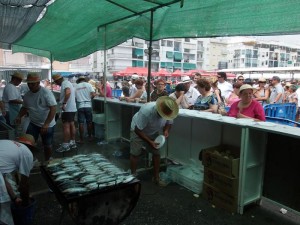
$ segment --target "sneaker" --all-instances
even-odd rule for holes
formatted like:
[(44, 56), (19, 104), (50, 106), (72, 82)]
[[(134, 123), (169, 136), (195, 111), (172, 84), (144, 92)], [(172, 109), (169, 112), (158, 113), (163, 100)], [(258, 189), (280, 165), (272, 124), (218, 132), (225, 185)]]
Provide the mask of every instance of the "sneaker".
[(60, 153), (68, 151), (70, 151), (70, 147), (68, 146), (64, 147), (66, 146), (61, 145), (58, 149), (54, 150), (59, 153)]
[(69, 148), (74, 149), (78, 148), (77, 147), (76, 143), (69, 143)]
[(157, 179), (153, 177), (152, 180), (153, 183), (157, 185), (163, 187), (165, 187), (169, 184), (159, 178)]

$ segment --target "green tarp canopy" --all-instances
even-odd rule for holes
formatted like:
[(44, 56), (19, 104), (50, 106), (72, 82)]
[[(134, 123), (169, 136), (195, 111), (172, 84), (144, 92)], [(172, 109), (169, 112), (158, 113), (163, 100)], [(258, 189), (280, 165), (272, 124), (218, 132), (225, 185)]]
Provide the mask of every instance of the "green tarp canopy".
[[(295, 34), (300, 32), (300, 0), (291, 0), (287, 1), (277, 0), (205, 0), (90, 0), (57, 0), (47, 7), (47, 11), (43, 18), (28, 30), (26, 34), (12, 44), (13, 52), (27, 52), (61, 61), (68, 61), (86, 56), (98, 50), (109, 49), (133, 37), (141, 38), (145, 40), (150, 40), (150, 26), (153, 21), (153, 41), (165, 38), (176, 38), (189, 37), (194, 38), (224, 36), (255, 35)], [(153, 11), (153, 20), (151, 18), (151, 11)]]

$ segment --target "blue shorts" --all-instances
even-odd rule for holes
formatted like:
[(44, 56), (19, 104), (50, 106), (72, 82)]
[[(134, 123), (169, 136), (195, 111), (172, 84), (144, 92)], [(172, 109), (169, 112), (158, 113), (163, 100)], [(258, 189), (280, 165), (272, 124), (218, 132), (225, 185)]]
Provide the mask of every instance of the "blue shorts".
[(75, 117), (76, 113), (77, 112), (62, 112), (61, 118), (63, 123), (66, 122), (74, 122)]
[(87, 124), (92, 123), (93, 117), (92, 112), (92, 108), (90, 107), (86, 107), (84, 108), (79, 108), (78, 111), (78, 122), (79, 124), (83, 124), (86, 121)]
[(45, 134), (41, 134), (41, 127), (38, 126), (32, 123), (31, 122), (28, 126), (26, 133), (29, 134), (31, 134), (35, 139), (35, 141), (37, 141), (40, 134), (41, 136), (43, 145), (46, 146), (51, 146), (53, 141), (54, 129), (55, 126), (51, 127), (49, 127), (47, 133)]

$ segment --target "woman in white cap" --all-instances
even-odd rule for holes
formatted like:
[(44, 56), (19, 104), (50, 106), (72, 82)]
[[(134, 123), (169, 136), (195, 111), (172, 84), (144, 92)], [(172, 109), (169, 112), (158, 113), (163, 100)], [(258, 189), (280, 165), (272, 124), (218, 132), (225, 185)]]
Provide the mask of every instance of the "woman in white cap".
[(251, 85), (247, 84), (243, 84), (240, 88), (239, 94), (240, 100), (235, 102), (232, 104), (228, 113), (228, 116), (239, 118), (253, 118), (258, 121), (265, 121), (265, 115), (264, 110), (261, 104), (257, 101), (253, 99), (253, 93), (254, 89)]
[(266, 79), (262, 77), (260, 79), (259, 77), (257, 90), (254, 94), (255, 98), (254, 99), (260, 103), (263, 106), (267, 104), (270, 95), (270, 91), (269, 88), (266, 88)]

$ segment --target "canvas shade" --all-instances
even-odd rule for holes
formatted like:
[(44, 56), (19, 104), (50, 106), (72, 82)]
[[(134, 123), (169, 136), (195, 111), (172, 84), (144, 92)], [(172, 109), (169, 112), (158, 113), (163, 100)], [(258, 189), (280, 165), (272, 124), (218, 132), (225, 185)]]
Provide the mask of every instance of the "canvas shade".
[(184, 74), (179, 70), (176, 70), (170, 75), (174, 77), (178, 77)]
[(86, 56), (98, 50), (109, 49), (133, 37), (141, 38), (145, 40), (150, 40), (151, 9), (153, 13), (153, 32), (152, 39), (157, 40), (165, 38), (198, 37), (206, 37), (252, 35), (296, 34), (300, 32), (300, 7), (299, 0), (284, 1), (280, 0), (253, 0), (249, 1), (225, 0), (209, 0), (205, 1), (199, 0), (153, 0), (149, 1), (137, 0), (56, 0), (48, 9), (44, 17), (37, 23), (21, 38), (12, 44), (13, 52), (27, 52), (61, 61), (68, 61)]
[(134, 74), (138, 74), (140, 76), (146, 76), (148, 73), (148, 68), (144, 67), (127, 67), (127, 68), (118, 72), (115, 72), (114, 75), (119, 76), (130, 76)]

